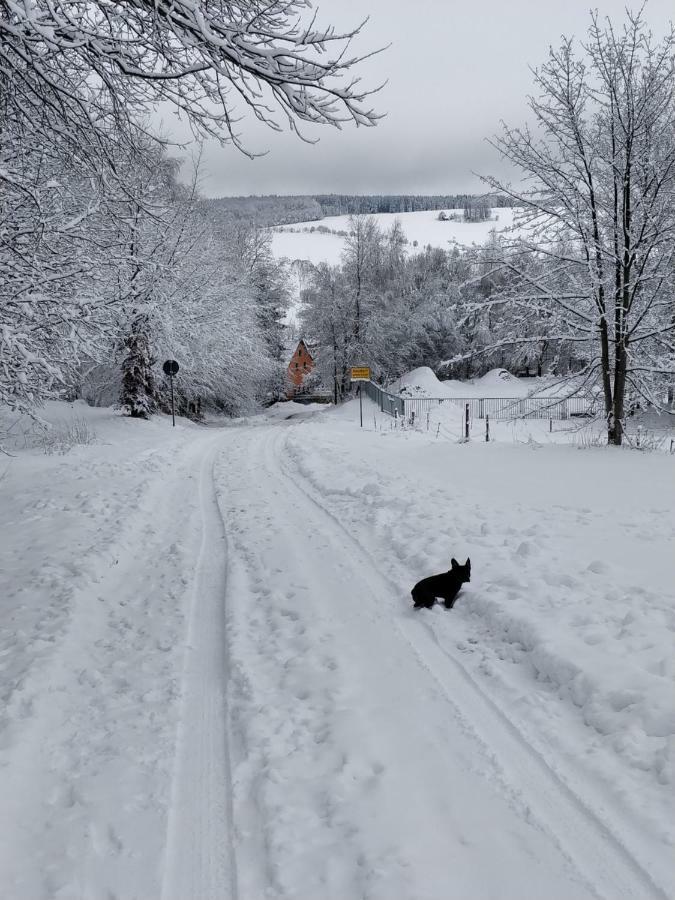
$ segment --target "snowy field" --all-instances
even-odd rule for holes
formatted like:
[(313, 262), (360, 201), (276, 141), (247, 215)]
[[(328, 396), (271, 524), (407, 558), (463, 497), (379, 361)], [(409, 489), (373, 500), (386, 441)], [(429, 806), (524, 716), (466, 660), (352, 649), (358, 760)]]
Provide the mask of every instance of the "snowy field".
[[(499, 424), (492, 443), (459, 444), (452, 433), (396, 428), (367, 402), (362, 430), (354, 401), (337, 410), (282, 403), (261, 416), (202, 427), (161, 417), (143, 423), (79, 404), (50, 404), (44, 416), (58, 425), (58, 439), (38, 440), (23, 422), (14, 424), (0, 463), (0, 664), (3, 704), (0, 726), (0, 896), (9, 900), (193, 900), (487, 900), (649, 900), (675, 897), (672, 744), (675, 722), (673, 695), (675, 455), (567, 444), (569, 432), (540, 434), (541, 423)], [(452, 609), (412, 610), (409, 590), (419, 578), (448, 568), (451, 556), (472, 561), (472, 579)], [(68, 448), (75, 430), (86, 443)]]
[[(486, 222), (466, 223), (461, 220), (463, 210), (449, 210), (445, 211), (459, 217), (459, 221), (438, 221), (439, 210), (391, 214), (381, 213), (372, 215), (382, 230), (388, 230), (398, 219), (409, 242), (408, 252), (421, 252), (427, 245), (448, 249), (451, 243), (458, 243), (463, 245), (484, 244), (492, 230), (500, 231), (513, 225), (513, 210), (509, 208), (492, 209), (492, 219)], [(349, 232), (349, 216), (332, 216), (317, 221), (297, 223), (272, 229), (272, 252), (278, 258), (299, 259), (308, 260), (315, 264), (326, 262), (333, 265), (338, 264), (344, 246), (345, 236), (317, 231), (319, 225), (333, 232)]]

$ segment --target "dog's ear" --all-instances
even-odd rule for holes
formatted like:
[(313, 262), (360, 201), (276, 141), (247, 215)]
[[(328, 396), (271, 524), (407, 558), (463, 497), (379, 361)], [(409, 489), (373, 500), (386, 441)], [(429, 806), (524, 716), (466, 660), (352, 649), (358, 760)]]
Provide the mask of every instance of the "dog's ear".
[(470, 558), (467, 558), (465, 565), (465, 567), (471, 568), (471, 565)]
[(456, 559), (452, 557), (451, 562), (451, 566), (453, 569), (457, 567), (458, 567), (458, 563)]

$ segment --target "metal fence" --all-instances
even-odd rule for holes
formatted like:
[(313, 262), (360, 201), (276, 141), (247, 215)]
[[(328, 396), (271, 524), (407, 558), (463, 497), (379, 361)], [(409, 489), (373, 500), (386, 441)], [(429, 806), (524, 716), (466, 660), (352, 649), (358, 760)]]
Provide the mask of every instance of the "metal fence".
[(591, 398), (580, 396), (568, 397), (563, 399), (538, 397), (524, 398), (413, 398), (401, 397), (386, 391), (372, 381), (361, 382), (366, 396), (375, 402), (383, 412), (395, 417), (411, 418), (413, 414), (415, 419), (442, 405), (453, 405), (464, 414), (467, 403), (471, 419), (484, 419), (486, 415), (495, 420), (507, 420), (521, 418), (534, 418), (564, 420), (574, 417), (589, 417), (595, 415), (598, 403)]
[(563, 399), (549, 398), (403, 398), (405, 417), (410, 418), (413, 412), (416, 418), (430, 410), (442, 405), (453, 404), (463, 411), (468, 403), (471, 419), (484, 419), (487, 415), (493, 419), (498, 420), (522, 418), (567, 419), (571, 417), (588, 416), (594, 415), (596, 405), (590, 398), (578, 396)]
[(403, 417), (405, 414), (404, 399), (400, 397), (384, 390), (372, 381), (359, 382), (367, 397), (379, 405), (380, 410), (394, 417)]

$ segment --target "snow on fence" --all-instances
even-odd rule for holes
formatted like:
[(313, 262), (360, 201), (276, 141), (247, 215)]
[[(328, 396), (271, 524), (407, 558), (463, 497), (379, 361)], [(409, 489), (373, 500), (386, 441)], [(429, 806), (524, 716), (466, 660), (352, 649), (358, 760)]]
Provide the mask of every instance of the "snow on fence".
[(395, 417), (416, 418), (443, 404), (454, 404), (463, 410), (469, 405), (471, 419), (483, 419), (487, 416), (496, 420), (506, 420), (520, 418), (535, 418), (564, 420), (571, 417), (590, 416), (595, 413), (595, 402), (587, 397), (577, 396), (560, 399), (539, 397), (525, 398), (413, 398), (403, 397), (387, 392), (373, 382), (364, 382), (366, 396), (378, 404), (380, 410)]

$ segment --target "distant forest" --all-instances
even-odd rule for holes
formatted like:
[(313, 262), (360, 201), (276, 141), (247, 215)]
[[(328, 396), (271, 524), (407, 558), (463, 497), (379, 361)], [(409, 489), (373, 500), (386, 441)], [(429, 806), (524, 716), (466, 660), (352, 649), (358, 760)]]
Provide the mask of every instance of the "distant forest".
[[(314, 195), (312, 199), (318, 203), (324, 216), (384, 213), (398, 213), (431, 210), (463, 209), (466, 204), (475, 199), (476, 195), (465, 194), (447, 195), (361, 195), (331, 194), (329, 195)], [(508, 197), (495, 195), (487, 198), (490, 207), (505, 207), (513, 205)]]
[[(445, 195), (371, 195), (326, 194), (307, 196), (291, 196), (275, 195), (219, 198), (201, 201), (215, 225), (227, 225), (238, 221), (265, 226), (282, 225), (308, 221), (317, 221), (328, 216), (382, 213), (399, 213), (415, 211), (461, 209), (477, 196), (467, 194)], [(491, 207), (504, 207), (512, 205), (508, 198), (495, 194), (488, 199)]]

